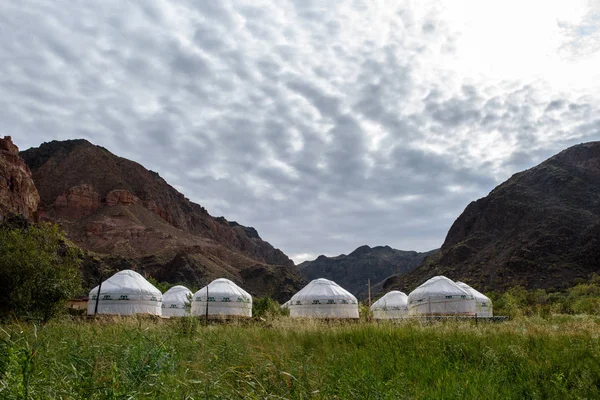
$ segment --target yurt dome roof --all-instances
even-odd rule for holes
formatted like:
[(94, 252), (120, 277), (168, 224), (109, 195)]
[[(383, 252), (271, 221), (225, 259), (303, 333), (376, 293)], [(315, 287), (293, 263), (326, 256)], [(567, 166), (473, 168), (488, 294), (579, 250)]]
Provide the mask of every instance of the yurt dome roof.
[(407, 309), (408, 301), (408, 296), (404, 293), (400, 291), (390, 291), (378, 300), (371, 306), (371, 310), (384, 310)]
[(473, 295), (473, 296), (476, 300), (481, 301), (490, 302), (491, 300), (486, 296), (480, 292), (465, 283), (461, 282), (456, 282), (456, 285)]
[(425, 299), (442, 299), (461, 298), (464, 296), (472, 298), (471, 294), (457, 285), (454, 281), (444, 276), (437, 276), (428, 280), (411, 292), (408, 297), (409, 303)]
[[(106, 295), (110, 294), (132, 296), (140, 298), (155, 297), (159, 300), (161, 300), (162, 296), (161, 292), (149, 282), (140, 274), (132, 270), (124, 270), (119, 272), (102, 282), (101, 295)], [(94, 298), (98, 292), (98, 285), (90, 291), (90, 299)], [(130, 300), (134, 298), (129, 297)]]
[(161, 315), (161, 308), (162, 296), (161, 292), (137, 272), (130, 270), (124, 270), (119, 272), (102, 282), (100, 293), (98, 293), (98, 286), (91, 290), (89, 295), (88, 310), (89, 315), (95, 314), (97, 309), (97, 314), (130, 315), (140, 313), (156, 315)]
[(227, 317), (252, 317), (252, 296), (233, 282), (225, 278), (221, 278), (212, 281), (209, 285), (205, 286), (194, 294), (191, 309), (191, 315), (205, 315)]
[(223, 278), (213, 280), (209, 285), (202, 288), (193, 295), (201, 298), (206, 297), (207, 287), (208, 289), (208, 297), (215, 298), (232, 297), (231, 301), (240, 301), (241, 298), (245, 302), (251, 302), (252, 298), (250, 294), (230, 280)]
[(191, 300), (188, 299), (188, 295), (192, 296), (192, 292), (186, 287), (181, 285), (177, 285), (172, 287), (163, 294), (163, 307), (169, 307), (169, 304), (180, 304), (182, 305)]
[(329, 301), (328, 300), (346, 302), (350, 304), (357, 304), (357, 300), (356, 297), (333, 281), (321, 278), (312, 281), (292, 297), (290, 301), (290, 305), (305, 304), (309, 304), (314, 301), (321, 300)]

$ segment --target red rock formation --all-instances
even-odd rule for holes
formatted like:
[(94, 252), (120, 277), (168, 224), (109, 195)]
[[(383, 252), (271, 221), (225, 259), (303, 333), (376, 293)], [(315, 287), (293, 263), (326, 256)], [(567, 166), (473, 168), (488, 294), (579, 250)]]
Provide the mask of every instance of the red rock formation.
[(29, 220), (34, 220), (36, 216), (36, 212), (40, 199), (38, 192), (33, 182), (30, 170), (25, 163), (19, 156), (18, 146), (14, 145), (10, 136), (6, 136), (4, 139), (0, 138), (0, 222), (11, 214), (20, 214)]
[(132, 204), (136, 204), (139, 202), (139, 198), (138, 198), (126, 190), (116, 189), (109, 192), (106, 197), (105, 201), (108, 206), (113, 206), (121, 204), (121, 205), (128, 206)]
[(144, 207), (153, 212), (169, 223), (173, 225), (173, 218), (171, 214), (167, 211), (161, 208), (157, 205), (155, 201), (149, 200), (151, 201), (144, 201), (143, 203)]
[(91, 215), (100, 208), (100, 196), (91, 185), (84, 184), (83, 184), (70, 188), (68, 193), (64, 193), (57, 197), (53, 206), (57, 217), (75, 220)]

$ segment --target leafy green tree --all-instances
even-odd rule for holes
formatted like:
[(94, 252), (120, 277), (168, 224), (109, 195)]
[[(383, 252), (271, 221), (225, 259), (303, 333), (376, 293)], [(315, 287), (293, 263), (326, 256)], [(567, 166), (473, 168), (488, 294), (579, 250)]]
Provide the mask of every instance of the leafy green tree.
[(64, 308), (65, 301), (81, 292), (81, 278), (79, 266), (81, 258), (81, 250), (66, 243), (63, 233), (57, 225), (47, 224), (41, 224), (28, 227), (13, 229), (5, 226), (0, 228), (0, 317), (5, 318), (12, 315), (18, 318), (32, 319), (45, 322)]

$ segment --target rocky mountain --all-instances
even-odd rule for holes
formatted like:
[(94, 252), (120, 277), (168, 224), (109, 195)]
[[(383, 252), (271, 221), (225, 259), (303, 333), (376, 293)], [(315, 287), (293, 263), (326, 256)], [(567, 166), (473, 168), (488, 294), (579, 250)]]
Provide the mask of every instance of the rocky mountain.
[(535, 167), (515, 175), (497, 187), (487, 196), (469, 204), (450, 229), (440, 252), (428, 258), (420, 267), (405, 275), (388, 279), (383, 286), (385, 290), (397, 289), (410, 290), (434, 275), (442, 275), (474, 285), (480, 290), (503, 290), (518, 284), (528, 288), (561, 289), (586, 279), (594, 272), (600, 273), (600, 142), (591, 142), (574, 146), (563, 151)]
[[(218, 277), (226, 277), (242, 285), (254, 295), (269, 295), (278, 299), (286, 299), (305, 282), (294, 264), (284, 253), (262, 240), (256, 230), (225, 219), (212, 217), (203, 207), (188, 200), (155, 172), (146, 169), (138, 163), (119, 157), (85, 140), (53, 141), (20, 153), (30, 169), (41, 199), (39, 210), (39, 219), (59, 222), (72, 241), (84, 249), (98, 254), (101, 260), (113, 269), (121, 269), (134, 266), (139, 270), (159, 280), (199, 287)], [(85, 272), (92, 282), (96, 266), (92, 262)]]
[(31, 172), (25, 163), (19, 156), (18, 146), (14, 145), (10, 136), (6, 136), (0, 139), (0, 223), (6, 219), (13, 215), (23, 215), (26, 219), (31, 220), (35, 219), (37, 209), (40, 198), (31, 176)]
[(300, 269), (310, 280), (318, 278), (325, 278), (333, 280), (359, 298), (365, 299), (368, 293), (367, 280), (371, 280), (373, 294), (380, 291), (384, 280), (393, 275), (402, 274), (410, 271), (417, 267), (428, 255), (434, 254), (436, 250), (424, 253), (397, 250), (387, 246), (370, 247), (365, 245), (358, 248), (348, 255), (343, 254), (335, 257), (327, 257), (323, 255), (312, 261), (306, 261), (298, 265)]

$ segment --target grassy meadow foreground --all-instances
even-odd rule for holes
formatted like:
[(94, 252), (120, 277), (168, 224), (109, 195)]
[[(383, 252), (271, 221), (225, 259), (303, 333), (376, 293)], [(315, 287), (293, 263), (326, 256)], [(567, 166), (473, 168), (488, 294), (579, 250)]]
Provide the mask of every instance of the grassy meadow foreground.
[(417, 321), (397, 323), (349, 323), (298, 321), (280, 317), (268, 321), (202, 326), (199, 321), (188, 318), (178, 320), (126, 319), (112, 318), (93, 321), (55, 321), (40, 327), (22, 324), (4, 325), (0, 333), (0, 399), (105, 399), (150, 398), (199, 399), (207, 398), (382, 399), (414, 398), (457, 399), (471, 398), (494, 399), (600, 398), (600, 318), (587, 316), (555, 316), (550, 318), (523, 317), (504, 323), (479, 323), (452, 321), (423, 324)]

